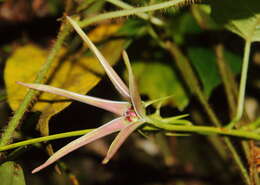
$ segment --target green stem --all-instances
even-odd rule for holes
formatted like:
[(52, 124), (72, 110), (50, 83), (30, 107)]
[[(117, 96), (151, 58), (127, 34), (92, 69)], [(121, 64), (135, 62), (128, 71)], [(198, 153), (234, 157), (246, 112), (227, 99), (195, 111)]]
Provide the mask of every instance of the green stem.
[[(225, 60), (223, 54), (223, 45), (218, 45), (215, 49), (216, 54), (217, 58), (217, 64), (219, 68), (219, 71), (221, 75), (222, 80), (224, 84), (224, 88), (226, 93), (229, 106), (231, 119), (235, 116), (236, 110), (236, 100), (235, 102), (236, 97), (236, 93), (233, 92), (232, 87), (233, 86), (234, 87), (235, 81), (234, 80), (232, 77), (233, 76), (231, 70), (230, 72), (229, 68), (230, 67), (225, 64)], [(250, 164), (250, 161), (252, 161), (250, 154), (250, 149), (249, 142), (245, 141), (242, 141), (241, 144), (242, 146), (249, 164)], [(243, 173), (247, 173), (246, 172), (244, 168), (240, 168), (244, 170)], [(239, 164), (240, 166), (244, 164)]]
[[(27, 94), (25, 95), (24, 99), (17, 110), (15, 112), (2, 136), (0, 142), (0, 146), (4, 146), (5, 145), (11, 141), (13, 134), (19, 123), (26, 110), (30, 104), (33, 98), (35, 97), (36, 91), (32, 90), (29, 90)], [(38, 73), (34, 83), (41, 83), (46, 75), (55, 57), (56, 56), (69, 32), (70, 25), (67, 24), (63, 27), (62, 25), (60, 32), (59, 32), (57, 40), (49, 55), (41, 69)]]
[(49, 141), (58, 139), (70, 137), (83, 135), (93, 130), (94, 129), (84, 129), (86, 130), (82, 130), (69, 132), (57, 134), (46, 136), (41, 137), (32, 139), (30, 139), (23, 141), (8, 145), (2, 146), (0, 147), (0, 151), (3, 151), (13, 149), (18, 147), (25, 146), (37, 143)]
[(164, 124), (166, 123), (162, 124), (163, 123), (157, 124), (155, 123), (154, 125), (159, 128), (163, 129), (169, 132), (170, 131), (176, 132), (174, 131), (183, 132), (188, 132), (202, 134), (208, 135), (217, 134), (227, 136), (232, 136), (239, 137), (243, 138), (248, 139), (260, 140), (260, 134), (253, 132), (243, 130), (239, 130), (222, 128), (215, 127), (201, 126), (186, 126), (178, 125)]
[(260, 117), (258, 117), (255, 121), (249, 124), (242, 127), (243, 129), (250, 130), (255, 130), (259, 128), (260, 126)]
[[(152, 24), (153, 23), (155, 25), (160, 26), (164, 25), (164, 22), (160, 19), (156, 17), (152, 16), (150, 17), (148, 14), (144, 13), (137, 13), (136, 15), (141, 18), (145, 20), (150, 20)], [(110, 4), (114, 4), (114, 5), (124, 9), (131, 9), (136, 8), (122, 1), (118, 0), (107, 0), (105, 1), (112, 3)]]
[(242, 71), (241, 75), (239, 91), (238, 100), (237, 112), (235, 117), (226, 127), (230, 129), (233, 128), (238, 121), (240, 121), (241, 118), (243, 114), (244, 106), (245, 95), (246, 85), (247, 75), (249, 63), (250, 51), (251, 45), (251, 41), (246, 40), (245, 46), (244, 49), (244, 55), (243, 60)]
[[(206, 111), (210, 119), (217, 127), (221, 127), (221, 123), (208, 103), (201, 89), (200, 88), (198, 81), (189, 63), (187, 58), (183, 55), (177, 46), (172, 43), (168, 42), (166, 45), (166, 47), (172, 54), (175, 57), (177, 65), (185, 78), (184, 78), (191, 89), (191, 90), (194, 89), (194, 92), (197, 96), (201, 104), (202, 104)], [(249, 185), (250, 185), (250, 181), (248, 173), (239, 155), (234, 146), (229, 138), (224, 138), (224, 140), (236, 163), (237, 164), (245, 182)]]
[[(232, 73), (229, 69), (229, 67), (225, 64), (225, 60), (223, 54), (223, 45), (218, 45), (215, 49), (216, 54), (217, 58), (217, 64), (219, 68), (220, 75), (224, 84), (224, 88), (226, 93), (230, 111), (230, 115), (232, 119), (236, 112), (236, 105), (235, 98), (236, 93), (234, 93), (233, 89), (235, 89), (234, 86), (235, 82), (233, 78), (232, 77)], [(250, 155), (250, 151), (249, 142), (246, 141), (242, 141), (241, 143), (245, 153), (247, 159), (250, 165), (251, 158)], [(242, 165), (241, 160), (238, 159), (236, 155), (234, 155), (235, 160), (239, 162), (238, 164), (240, 169), (243, 174), (247, 174), (247, 172), (245, 168), (243, 168), (243, 163)], [(236, 152), (232, 147), (228, 146), (231, 150), (232, 153)], [(227, 142), (227, 146), (228, 145), (231, 143)], [(246, 180), (249, 181), (249, 179)]]
[(113, 18), (119, 17), (132, 15), (145, 12), (158, 10), (161, 9), (167, 8), (185, 3), (185, 0), (170, 0), (172, 1), (167, 1), (165, 2), (152, 5), (143, 7), (129, 9), (127, 10), (121, 10), (107, 13), (96, 15), (98, 16), (91, 17), (87, 19), (82, 21), (79, 23), (80, 27), (84, 27), (87, 25), (100, 21)]
[[(200, 134), (207, 135), (214, 135), (218, 134), (221, 135), (238, 137), (248, 139), (260, 140), (260, 135), (256, 133), (244, 130), (238, 130), (222, 128), (203, 126), (179, 126), (158, 122), (157, 123), (153, 122), (153, 125), (168, 132), (187, 132)], [(93, 130), (94, 129), (87, 129), (83, 130), (68, 132), (52, 135), (37, 138), (31, 139), (0, 147), (0, 151), (3, 151), (13, 149), (19, 147), (33, 144), (43, 142), (59, 139), (70, 137), (83, 135)], [(147, 126), (142, 129), (145, 131), (155, 131), (154, 127), (147, 127)]]

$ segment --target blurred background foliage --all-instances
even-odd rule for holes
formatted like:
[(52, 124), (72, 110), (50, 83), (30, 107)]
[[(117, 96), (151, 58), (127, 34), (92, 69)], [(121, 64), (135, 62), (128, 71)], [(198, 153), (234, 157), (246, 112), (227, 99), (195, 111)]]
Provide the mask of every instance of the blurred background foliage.
[[(196, 125), (214, 125), (214, 116), (209, 114), (208, 105), (223, 126), (232, 120), (236, 111), (239, 81), (244, 53), (244, 40), (252, 42), (260, 40), (260, 2), (253, 0), (246, 1), (240, 0), (235, 2), (231, 0), (222, 1), (212, 0), (186, 0), (177, 6), (146, 13), (147, 20), (134, 15), (101, 21), (86, 27), (85, 30), (120, 75), (127, 78), (124, 65), (121, 59), (121, 52), (126, 49), (130, 58), (142, 98), (148, 100), (170, 96), (162, 105), (161, 112), (164, 117), (186, 113), (190, 115), (188, 119)], [(228, 185), (232, 184), (237, 185), (244, 184), (239, 171), (223, 143), (223, 139), (216, 136), (210, 138), (197, 135), (185, 137), (167, 137), (159, 133), (136, 133), (128, 140), (114, 159), (107, 165), (102, 165), (101, 161), (108, 148), (111, 137), (97, 141), (74, 152), (58, 162), (56, 166), (48, 168), (39, 173), (32, 175), (30, 171), (45, 160), (56, 150), (73, 139), (65, 139), (44, 143), (40, 143), (1, 153), (0, 180), (4, 185), (41, 184), (59, 185), (63, 184), (82, 185), (124, 184), (128, 185), (210, 185), (219, 184)], [(121, 9), (117, 1), (107, 0), (30, 0), (1, 0), (0, 5), (0, 119), (1, 131), (4, 131), (10, 118), (23, 100), (27, 89), (16, 84), (16, 81), (33, 82), (56, 42), (59, 29), (64, 30), (63, 15), (78, 16), (83, 21), (100, 14)], [(71, 101), (58, 96), (45, 93), (38, 93), (29, 106), (11, 140), (15, 142), (41, 136), (75, 130), (96, 128), (111, 118), (106, 112), (81, 103)], [(74, 32), (70, 34), (66, 39), (56, 56), (42, 82), (83, 94), (87, 94), (109, 99), (119, 99), (118, 95), (107, 78), (102, 68)], [(246, 111), (240, 124), (259, 123), (260, 54), (259, 43), (252, 44), (245, 105)], [(257, 183), (259, 149), (256, 142), (247, 142), (249, 154), (243, 152), (243, 145), (240, 140), (234, 138), (232, 142), (249, 170), (249, 174), (252, 185)], [(128, 0), (123, 2), (135, 7), (140, 7), (166, 2), (162, 0)], [(149, 106), (147, 112), (153, 113), (156, 107)], [(157, 24), (152, 18), (158, 19)]]

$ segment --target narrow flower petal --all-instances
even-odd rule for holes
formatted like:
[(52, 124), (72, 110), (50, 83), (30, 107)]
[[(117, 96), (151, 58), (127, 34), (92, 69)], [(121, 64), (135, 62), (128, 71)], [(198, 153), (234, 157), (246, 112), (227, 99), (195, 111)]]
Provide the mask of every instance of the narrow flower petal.
[(129, 99), (130, 95), (129, 96), (129, 91), (127, 87), (120, 77), (118, 75), (113, 69), (101, 53), (92, 42), (88, 37), (78, 25), (76, 22), (69, 17), (67, 15), (67, 18), (76, 31), (87, 44), (92, 51), (96, 56), (99, 61), (105, 70), (108, 76), (115, 87), (120, 94), (124, 97), (128, 99)]
[(145, 117), (145, 110), (142, 104), (140, 94), (139, 96), (138, 88), (136, 84), (132, 69), (130, 64), (128, 56), (126, 52), (127, 51), (123, 51), (123, 58), (126, 65), (128, 71), (129, 81), (129, 88), (131, 100), (135, 110), (139, 117)]
[(131, 123), (120, 131), (120, 132), (111, 144), (106, 156), (102, 162), (104, 164), (108, 163), (109, 161), (114, 155), (117, 152), (120, 147), (131, 133), (133, 132), (140, 126), (145, 122), (142, 121), (137, 122)]
[(130, 105), (128, 102), (120, 101), (115, 101), (107, 100), (99, 98), (79, 94), (65, 90), (46, 85), (38, 84), (30, 84), (21, 82), (17, 82), (18, 84), (34, 89), (41, 91), (47, 92), (58, 95), (62, 96), (78, 101), (104, 109), (114, 113), (121, 116), (122, 115), (126, 112)]
[(124, 117), (120, 117), (116, 119), (115, 119), (104, 125), (83, 136), (82, 136), (75, 140), (71, 142), (56, 152), (43, 164), (33, 170), (32, 173), (35, 173), (39, 171), (53, 163), (64, 156), (73, 151), (79, 148), (96, 140), (105, 136), (113, 133), (125, 128), (127, 125), (123, 122), (125, 122), (125, 118)]

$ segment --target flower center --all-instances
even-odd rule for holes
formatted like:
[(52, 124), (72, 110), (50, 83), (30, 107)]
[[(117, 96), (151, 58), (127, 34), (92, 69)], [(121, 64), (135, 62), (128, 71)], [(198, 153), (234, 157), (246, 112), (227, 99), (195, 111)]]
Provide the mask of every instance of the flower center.
[(125, 118), (128, 122), (132, 122), (137, 120), (138, 118), (137, 114), (135, 113), (137, 112), (135, 112), (133, 107), (130, 107), (125, 113)]

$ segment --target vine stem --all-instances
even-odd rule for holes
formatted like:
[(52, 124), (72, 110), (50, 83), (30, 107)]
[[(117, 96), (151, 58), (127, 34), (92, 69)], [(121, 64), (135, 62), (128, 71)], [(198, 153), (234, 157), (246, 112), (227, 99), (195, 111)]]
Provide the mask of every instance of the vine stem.
[[(230, 136), (241, 137), (239, 138), (249, 139), (260, 140), (260, 135), (256, 133), (244, 130), (240, 130), (221, 128), (205, 126), (184, 126), (174, 125), (162, 123), (158, 123), (153, 123), (154, 126), (168, 132), (186, 132), (199, 134), (208, 135), (214, 135), (218, 134), (219, 135)], [(3, 146), (0, 146), (0, 151), (3, 151), (12, 149), (37, 143), (49, 141), (59, 139), (83, 135), (95, 129), (83, 129), (85, 130), (74, 131), (57, 134), (31, 139)], [(143, 131), (152, 131), (159, 130), (153, 127), (147, 126), (143, 128)]]
[[(145, 20), (150, 20), (152, 24), (153, 23), (155, 25), (160, 26), (164, 25), (164, 22), (160, 19), (156, 17), (148, 15), (149, 14), (143, 13), (137, 13), (136, 15), (141, 18)], [(105, 0), (108, 2), (118, 7), (125, 9), (131, 9), (136, 8), (122, 1), (118, 0)]]
[(18, 147), (25, 146), (37, 143), (44, 142), (48, 141), (55, 140), (68, 137), (79, 136), (87, 133), (93, 130), (94, 129), (86, 129), (84, 130), (74, 131), (63, 133), (57, 134), (46, 136), (30, 139), (23, 141), (7, 145), (3, 146), (0, 147), (0, 151), (3, 151), (13, 149)]
[(84, 27), (87, 25), (98, 22), (103, 20), (108, 19), (119, 17), (132, 15), (135, 14), (139, 14), (144, 12), (153, 11), (166, 8), (173, 6), (179, 5), (184, 3), (186, 1), (184, 0), (170, 0), (172, 1), (161, 2), (163, 3), (158, 3), (153, 5), (141, 7), (137, 7), (125, 10), (122, 10), (111, 12), (100, 14), (96, 16), (92, 17), (89, 18), (79, 22), (80, 27)]
[(244, 48), (244, 52), (242, 68), (240, 83), (238, 98), (238, 103), (236, 115), (232, 121), (227, 125), (227, 128), (232, 129), (235, 125), (241, 118), (243, 114), (244, 107), (245, 95), (246, 85), (249, 62), (250, 52), (251, 45), (251, 41), (250, 40), (246, 40), (245, 46)]
[[(29, 90), (27, 94), (25, 95), (24, 99), (15, 112), (14, 115), (9, 122), (7, 127), (2, 135), (0, 142), (0, 146), (3, 146), (10, 142), (14, 132), (18, 125), (22, 117), (26, 111), (32, 100), (36, 94), (37, 92), (33, 90)], [(41, 83), (46, 75), (54, 59), (61, 47), (63, 42), (69, 33), (70, 24), (63, 24), (61, 27), (57, 40), (54, 45), (50, 53), (41, 69), (38, 73), (34, 83)]]
[(219, 135), (232, 136), (239, 137), (243, 138), (248, 139), (260, 140), (260, 135), (257, 133), (244, 130), (240, 130), (221, 128), (217, 127), (199, 126), (179, 126), (167, 124), (160, 124), (156, 126), (167, 131), (171, 131), (188, 132), (202, 134), (206, 135), (219, 134)]

